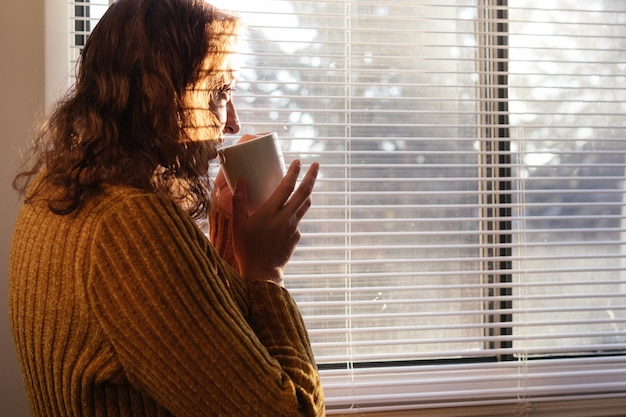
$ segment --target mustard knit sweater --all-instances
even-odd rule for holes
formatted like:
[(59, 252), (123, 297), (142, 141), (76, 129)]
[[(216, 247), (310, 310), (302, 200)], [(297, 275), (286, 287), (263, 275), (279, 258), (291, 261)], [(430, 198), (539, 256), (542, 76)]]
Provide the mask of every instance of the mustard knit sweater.
[[(323, 394), (304, 323), (295, 303), (286, 290), (270, 282), (245, 283), (233, 268), (223, 259), (191, 218), (170, 200), (146, 192), (124, 187), (111, 187), (80, 210), (68, 215), (56, 215), (47, 210), (45, 201), (22, 206), (14, 232), (9, 265), (9, 304), (12, 329), (33, 417), (254, 416), (324, 416)], [(227, 236), (228, 219), (214, 219), (214, 237)], [(230, 245), (227, 238), (214, 242), (225, 251)]]

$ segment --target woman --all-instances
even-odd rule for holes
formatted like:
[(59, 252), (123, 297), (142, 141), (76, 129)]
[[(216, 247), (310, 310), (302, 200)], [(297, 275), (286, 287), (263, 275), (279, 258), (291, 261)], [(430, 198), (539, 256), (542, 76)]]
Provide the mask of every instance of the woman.
[(238, 183), (234, 195), (218, 183), (211, 217), (213, 245), (194, 222), (206, 217), (211, 198), (206, 169), (225, 133), (237, 133), (240, 128), (230, 95), (237, 78), (232, 59), (240, 21), (200, 0), (117, 0), (95, 28), (83, 50), (76, 85), (50, 116), (40, 133), (34, 147), (32, 168), (17, 176), (14, 185), (26, 197), (15, 227), (9, 263), (10, 319), (33, 416), (324, 416), (323, 394), (305, 326), (293, 300), (282, 286), (282, 272), (299, 239), (298, 224), (308, 209), (318, 167), (314, 163), (296, 189), (301, 164), (295, 160), (277, 190), (259, 210), (248, 215), (245, 183)]

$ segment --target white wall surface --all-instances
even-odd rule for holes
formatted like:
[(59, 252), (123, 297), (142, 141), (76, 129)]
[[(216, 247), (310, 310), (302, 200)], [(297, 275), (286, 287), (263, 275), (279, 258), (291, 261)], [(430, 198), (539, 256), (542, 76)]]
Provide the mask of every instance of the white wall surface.
[[(20, 151), (26, 147), (32, 134), (35, 122), (44, 113), (46, 103), (50, 104), (63, 81), (61, 74), (67, 73), (67, 55), (63, 53), (68, 41), (67, 22), (58, 17), (67, 16), (68, 7), (66, 2), (55, 0), (0, 1), (0, 417), (25, 417), (30, 415), (20, 371), (17, 362), (8, 320), (7, 286), (8, 264), (8, 255), (12, 230), (19, 205), (18, 196), (12, 189), (10, 183), (18, 168), (20, 161)], [(56, 48), (57, 53), (46, 53), (46, 45), (52, 49)]]

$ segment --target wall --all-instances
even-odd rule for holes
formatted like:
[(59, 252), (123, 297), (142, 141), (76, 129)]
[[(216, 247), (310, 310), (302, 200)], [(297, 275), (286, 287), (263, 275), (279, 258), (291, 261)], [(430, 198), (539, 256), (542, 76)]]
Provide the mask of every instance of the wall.
[(3, 0), (0, 4), (0, 209), (0, 404), (0, 417), (20, 417), (29, 415), (27, 403), (20, 372), (17, 363), (9, 327), (7, 309), (7, 270), (10, 237), (18, 207), (18, 198), (11, 188), (10, 181), (18, 167), (19, 161), (18, 149), (24, 147), (31, 132), (35, 116), (43, 111), (45, 92), (44, 59), (44, 0), (12, 1)]

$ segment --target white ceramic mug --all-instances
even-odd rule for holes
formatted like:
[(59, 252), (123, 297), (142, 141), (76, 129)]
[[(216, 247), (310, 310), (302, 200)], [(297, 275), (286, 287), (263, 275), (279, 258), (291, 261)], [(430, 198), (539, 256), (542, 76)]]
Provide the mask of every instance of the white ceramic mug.
[(286, 170), (281, 148), (278, 140), (277, 133), (262, 134), (255, 138), (219, 150), (218, 154), (223, 172), (230, 190), (233, 191), (240, 177), (246, 182), (248, 193), (248, 199), (251, 209), (255, 210), (263, 204), (275, 190), (285, 175)]

